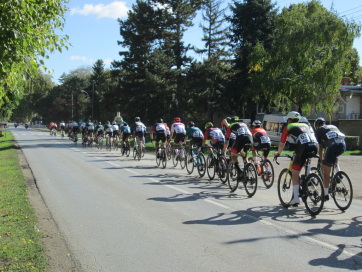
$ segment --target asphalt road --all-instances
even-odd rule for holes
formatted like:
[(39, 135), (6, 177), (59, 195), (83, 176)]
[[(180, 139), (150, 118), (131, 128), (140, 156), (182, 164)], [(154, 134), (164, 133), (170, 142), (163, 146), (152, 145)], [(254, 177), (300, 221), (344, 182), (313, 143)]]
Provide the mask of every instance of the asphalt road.
[[(249, 199), (242, 188), (231, 194), (228, 187), (216, 180), (210, 181), (206, 178), (199, 179), (196, 175), (187, 175), (186, 171), (168, 164), (167, 169), (160, 169), (155, 166), (154, 156), (146, 154), (145, 158), (138, 162), (130, 158), (121, 157), (119, 152), (108, 152), (76, 146), (66, 138), (50, 137), (49, 133), (19, 127), (12, 130), (32, 169), (40, 192), (63, 236), (79, 269), (83, 271), (287, 271), (334, 271), (362, 269), (361, 237), (362, 231), (361, 200), (356, 197), (347, 213), (339, 211), (332, 201), (327, 202), (324, 211), (315, 218), (311, 217), (301, 204), (298, 208), (286, 209), (280, 206), (275, 185), (267, 190), (261, 183), (255, 196)], [(344, 157), (341, 161), (342, 168), (349, 173), (353, 171), (357, 173), (361, 164), (350, 170), (343, 165), (351, 167), (356, 159)], [(281, 158), (281, 166), (276, 167), (276, 173), (288, 163)], [(357, 174), (354, 184), (362, 180)]]

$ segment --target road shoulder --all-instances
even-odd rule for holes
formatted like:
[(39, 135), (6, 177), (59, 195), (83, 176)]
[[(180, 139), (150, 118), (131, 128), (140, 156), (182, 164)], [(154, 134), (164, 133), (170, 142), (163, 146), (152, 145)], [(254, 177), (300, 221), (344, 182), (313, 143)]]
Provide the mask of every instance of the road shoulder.
[(54, 272), (77, 272), (79, 271), (75, 263), (72, 259), (72, 257), (64, 239), (61, 235), (59, 230), (48, 209), (46, 206), (42, 197), (38, 190), (35, 179), (27, 161), (20, 147), (16, 143), (20, 166), (21, 166), (25, 181), (28, 186), (28, 197), (31, 205), (33, 206), (38, 222), (37, 228), (42, 234), (42, 240), (44, 247), (45, 253), (48, 259), (48, 270)]

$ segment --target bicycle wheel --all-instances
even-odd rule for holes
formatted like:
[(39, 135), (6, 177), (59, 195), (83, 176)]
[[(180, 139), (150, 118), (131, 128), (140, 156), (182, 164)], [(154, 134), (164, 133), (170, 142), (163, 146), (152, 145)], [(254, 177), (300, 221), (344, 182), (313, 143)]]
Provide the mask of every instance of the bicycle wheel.
[(137, 157), (138, 161), (140, 161), (142, 157), (142, 149), (140, 145), (138, 145), (137, 150)]
[(114, 145), (114, 150), (117, 151), (118, 151), (118, 145), (119, 141), (117, 140), (115, 140)]
[(180, 151), (180, 155), (179, 158), (181, 169), (184, 169), (186, 164), (186, 156), (185, 152), (186, 153), (184, 148), (183, 147)]
[(209, 180), (213, 180), (215, 176), (216, 170), (216, 160), (213, 156), (212, 158), (210, 155), (207, 157), (206, 166), (207, 172), (209, 179)]
[(194, 164), (194, 160), (193, 156), (191, 152), (190, 152), (186, 154), (186, 169), (188, 173), (188, 174), (192, 174), (195, 165)]
[(218, 175), (222, 183), (224, 184), (226, 183), (228, 178), (227, 171), (228, 167), (227, 166), (227, 161), (225, 157), (220, 157), (219, 160), (219, 168)]
[(130, 144), (128, 143), (126, 144), (126, 148), (125, 152), (127, 157), (129, 157), (130, 153)]
[(137, 150), (137, 149), (138, 148), (134, 147), (133, 152), (133, 157), (135, 161), (138, 157)]
[(145, 147), (142, 147), (140, 151), (141, 157), (143, 158), (145, 154)]
[(271, 188), (274, 182), (274, 168), (270, 160), (266, 160), (263, 165), (262, 174), (262, 179), (264, 184), (267, 189)]
[(178, 163), (179, 157), (177, 153), (176, 155), (176, 153), (173, 149), (172, 154), (172, 160), (174, 167), (176, 167)]
[(258, 179), (257, 171), (253, 163), (247, 163), (245, 167), (244, 168), (244, 178), (243, 182), (245, 190), (249, 197), (251, 197), (256, 193), (257, 187), (257, 177)]
[(324, 189), (322, 181), (318, 175), (314, 173), (312, 173), (308, 175), (303, 184), (302, 195), (302, 199), (305, 204), (305, 206), (309, 213), (314, 216), (319, 214), (322, 210), (324, 205)]
[(331, 194), (336, 205), (339, 209), (343, 211), (349, 208), (352, 202), (353, 196), (353, 189), (352, 184), (348, 175), (343, 171), (339, 171), (334, 175), (333, 180), (331, 186)]
[(157, 166), (160, 166), (161, 162), (161, 151), (160, 153), (158, 149), (156, 152), (156, 162)]
[(227, 174), (228, 178), (227, 179), (229, 187), (232, 193), (233, 192), (237, 190), (239, 182), (238, 177), (238, 173), (237, 168), (236, 168), (234, 163), (231, 161), (228, 166)]
[(123, 145), (121, 147), (121, 156), (124, 156), (125, 154), (125, 150), (126, 148), (124, 142)]
[(206, 162), (205, 157), (203, 153), (199, 153), (197, 156), (197, 168), (199, 175), (200, 179), (201, 178), (205, 175), (206, 171)]
[(163, 169), (166, 168), (167, 163), (167, 159), (166, 154), (164, 149), (161, 150), (161, 155), (162, 167)]
[(280, 202), (283, 207), (287, 207), (291, 206), (289, 204), (292, 199), (293, 195), (292, 175), (291, 171), (290, 171), (286, 168), (281, 171), (281, 172), (278, 179), (278, 195)]
[(166, 154), (167, 160), (171, 160), (173, 152), (173, 149), (172, 149), (170, 144), (168, 144), (170, 143), (166, 144)]

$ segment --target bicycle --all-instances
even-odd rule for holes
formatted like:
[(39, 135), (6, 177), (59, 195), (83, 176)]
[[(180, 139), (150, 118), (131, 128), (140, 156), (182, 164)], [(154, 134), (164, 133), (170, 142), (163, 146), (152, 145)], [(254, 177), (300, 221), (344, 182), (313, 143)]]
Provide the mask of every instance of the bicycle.
[[(338, 157), (332, 167), (331, 172), (330, 180), (329, 193), (333, 199), (337, 207), (342, 211), (347, 210), (350, 206), (352, 202), (353, 196), (353, 189), (351, 181), (349, 177), (345, 172), (340, 170), (338, 166)], [(313, 173), (315, 173), (323, 180), (321, 165), (319, 160), (317, 167), (312, 167), (311, 169)]]
[(112, 151), (112, 147), (111, 138), (107, 133), (106, 138), (106, 150), (108, 151)]
[(56, 134), (56, 130), (54, 127), (52, 130), (51, 128), (50, 135), (51, 136), (56, 136), (57, 132)]
[(171, 146), (170, 142), (166, 141), (165, 146), (165, 153), (166, 151), (167, 160), (171, 160), (173, 152), (173, 150)]
[(196, 147), (193, 146), (191, 151), (190, 152), (186, 154), (186, 159), (185, 157), (186, 163), (186, 169), (188, 173), (188, 174), (192, 174), (193, 171), (195, 167), (197, 168), (198, 172), (200, 178), (204, 176), (206, 172), (206, 162), (204, 154), (201, 151), (201, 147), (200, 147), (196, 149), (195, 151)]
[(207, 175), (208, 173), (209, 180), (213, 180), (215, 176), (216, 172), (217, 173), (222, 183), (225, 184), (227, 180), (227, 162), (225, 157), (222, 153), (222, 149), (218, 148), (216, 151), (216, 157), (214, 153), (215, 150), (213, 148), (213, 152), (209, 153), (206, 163)]
[[(324, 204), (324, 189), (322, 181), (320, 177), (316, 174), (311, 172), (311, 158), (307, 158), (305, 165), (305, 170), (304, 174), (300, 175), (299, 190), (299, 195), (304, 203), (307, 210), (312, 216), (318, 215), (322, 211)], [(291, 206), (290, 202), (293, 198), (292, 170), (292, 166), (295, 155), (286, 154), (286, 155), (282, 157), (286, 157), (290, 159), (289, 167), (282, 170), (279, 176), (278, 181), (278, 196), (281, 203), (283, 207), (287, 208)], [(274, 159), (279, 166), (276, 156)]]
[(118, 148), (119, 140), (118, 136), (115, 136), (113, 142), (113, 150), (118, 151)]
[(173, 165), (176, 167), (179, 161), (180, 163), (181, 169), (184, 169), (186, 165), (185, 156), (186, 155), (185, 148), (183, 144), (183, 142), (181, 142), (179, 143), (181, 147), (176, 151), (176, 150), (172, 152), (172, 157)]
[[(240, 182), (242, 182), (244, 186), (246, 192), (249, 197), (251, 197), (256, 193), (258, 180), (257, 177), (257, 172), (255, 167), (253, 163), (248, 163), (246, 160), (247, 155), (246, 153), (244, 158), (244, 156), (242, 156), (243, 162), (243, 168), (241, 168), (241, 172), (239, 173), (235, 165), (231, 159), (227, 170), (227, 179), (230, 190), (233, 192), (238, 188)], [(240, 154), (237, 155), (240, 156)]]
[(128, 140), (124, 142), (121, 148), (121, 152), (122, 156), (125, 155), (128, 157), (129, 157), (130, 153), (130, 144)]
[(157, 166), (161, 166), (160, 165), (162, 161), (162, 169), (166, 168), (167, 162), (167, 156), (165, 150), (165, 148), (162, 144), (161, 147), (158, 148), (156, 152), (156, 162)]
[(274, 174), (274, 169), (273, 165), (269, 159), (265, 159), (263, 156), (257, 155), (257, 162), (256, 160), (255, 162), (253, 157), (249, 157), (249, 162), (253, 162), (257, 169), (258, 175), (259, 177), (260, 175), (262, 179), (264, 184), (267, 189), (271, 188), (274, 182), (275, 172)]

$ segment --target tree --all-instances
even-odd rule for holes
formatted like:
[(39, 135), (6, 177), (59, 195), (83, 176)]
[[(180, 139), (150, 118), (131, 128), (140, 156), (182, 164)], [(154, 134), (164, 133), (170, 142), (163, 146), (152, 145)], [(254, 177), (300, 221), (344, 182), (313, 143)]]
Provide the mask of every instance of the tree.
[[(2, 1), (0, 8), (0, 106), (4, 110), (7, 106), (10, 111), (14, 103), (22, 97), (19, 95), (24, 89), (18, 87), (26, 84), (26, 80), (32, 76), (36, 76), (38, 70), (38, 66), (43, 64), (42, 58), (48, 58), (47, 53), (56, 50), (60, 51), (66, 46), (67, 36), (62, 37), (55, 33), (58, 29), (62, 30), (64, 23), (64, 13), (66, 9), (65, 4), (69, 0), (39, 0), (35, 1), (23, 0), (13, 0), (11, 1)], [(25, 75), (25, 80), (21, 75)]]
[(242, 116), (250, 115), (248, 117), (254, 116), (256, 112), (255, 102), (260, 101), (262, 102), (266, 100), (263, 96), (256, 95), (256, 87), (250, 80), (251, 74), (255, 73), (251, 67), (251, 53), (258, 44), (262, 45), (265, 51), (268, 51), (272, 46), (274, 40), (275, 26), (275, 18), (277, 11), (274, 4), (269, 0), (245, 0), (242, 2), (234, 1), (231, 7), (232, 15), (227, 18), (231, 24), (231, 43), (235, 56), (233, 68), (235, 72), (232, 80), (228, 89), (230, 90), (229, 96), (231, 99), (230, 107), (234, 110), (241, 113)]
[(352, 22), (344, 21), (335, 14), (327, 10), (316, 0), (305, 4), (296, 4), (284, 9), (277, 17), (276, 24), (277, 33), (272, 48), (268, 51), (259, 43), (254, 49), (255, 61), (249, 67), (257, 67), (258, 72), (253, 79), (253, 83), (269, 87), (264, 90), (269, 99), (283, 110), (288, 111), (294, 106), (302, 113), (309, 113), (313, 110), (323, 110), (330, 114), (332, 112), (341, 81), (341, 76), (349, 69), (347, 56), (351, 51), (354, 38), (360, 34), (360, 27)]
[(225, 88), (225, 81), (230, 69), (229, 61), (230, 54), (227, 48), (229, 43), (228, 36), (228, 27), (224, 27), (225, 9), (221, 9), (222, 1), (216, 0), (208, 0), (203, 5), (203, 16), (204, 24), (200, 25), (204, 34), (202, 40), (205, 44), (204, 48), (195, 50), (198, 54), (206, 53), (206, 58), (201, 66), (193, 66), (194, 68), (198, 67), (203, 70), (202, 85), (194, 85), (202, 87), (195, 93), (207, 101), (207, 119), (213, 122), (214, 109), (221, 106), (220, 100)]

